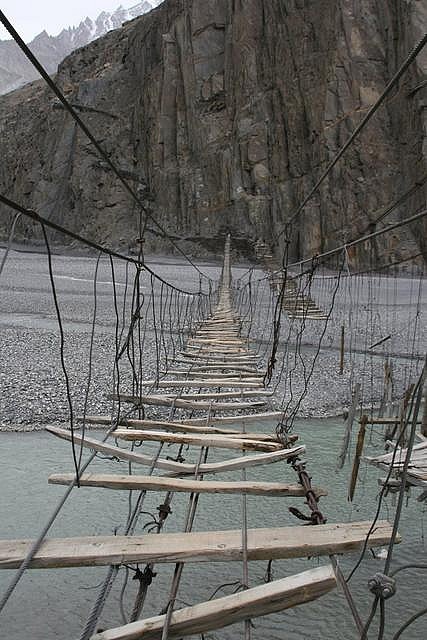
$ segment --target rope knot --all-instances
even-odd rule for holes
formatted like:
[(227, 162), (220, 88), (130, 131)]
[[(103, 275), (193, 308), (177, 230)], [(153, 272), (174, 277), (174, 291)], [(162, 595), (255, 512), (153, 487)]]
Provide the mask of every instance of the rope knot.
[(376, 573), (368, 582), (368, 587), (371, 592), (372, 593), (382, 599), (385, 600), (395, 595), (396, 591), (396, 581), (392, 578), (386, 575), (381, 573)]
[(157, 509), (159, 513), (159, 519), (163, 521), (172, 513), (171, 508), (168, 504), (165, 503), (158, 506)]
[(156, 577), (157, 573), (153, 572), (147, 564), (143, 572), (138, 567), (135, 572), (133, 580), (139, 580), (142, 585), (146, 586), (150, 586), (152, 582), (154, 577)]

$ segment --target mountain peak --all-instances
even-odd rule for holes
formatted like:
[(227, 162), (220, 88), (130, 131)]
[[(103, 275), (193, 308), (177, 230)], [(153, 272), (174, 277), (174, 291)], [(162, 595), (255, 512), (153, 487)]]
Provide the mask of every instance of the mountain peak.
[[(40, 56), (43, 65), (49, 73), (54, 73), (62, 60), (74, 50), (81, 47), (102, 36), (114, 29), (120, 28), (123, 23), (150, 11), (159, 5), (163, 0), (143, 0), (128, 9), (124, 8), (122, 4), (112, 12), (102, 11), (95, 20), (87, 16), (81, 20), (77, 26), (64, 26), (58, 36), (50, 36), (45, 29), (28, 44), (36, 56)], [(0, 94), (5, 94), (30, 82), (38, 77), (38, 73), (33, 70), (12, 40), (2, 41), (2, 46), (0, 50)]]

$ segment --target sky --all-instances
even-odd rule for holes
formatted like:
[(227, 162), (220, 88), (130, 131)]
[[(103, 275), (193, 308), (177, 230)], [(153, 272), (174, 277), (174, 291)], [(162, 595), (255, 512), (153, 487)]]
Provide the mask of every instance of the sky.
[[(113, 11), (121, 5), (125, 8), (129, 8), (138, 4), (138, 0), (0, 0), (0, 9), (5, 15), (25, 41), (29, 41), (45, 29), (51, 35), (56, 35), (65, 27), (76, 25), (87, 16), (94, 19), (103, 11)], [(0, 39), (10, 39), (9, 34), (0, 26)]]

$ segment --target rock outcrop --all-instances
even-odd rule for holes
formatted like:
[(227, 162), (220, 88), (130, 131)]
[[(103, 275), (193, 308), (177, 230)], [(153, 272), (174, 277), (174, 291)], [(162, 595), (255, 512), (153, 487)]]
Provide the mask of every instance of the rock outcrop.
[[(280, 0), (166, 0), (160, 7), (68, 56), (59, 69), (57, 81), (126, 178), (144, 197), (154, 216), (175, 236), (184, 239), (184, 247), (202, 255), (222, 245), (224, 232), (230, 231), (249, 255), (258, 238), (283, 251), (283, 235), (276, 239), (306, 193), (378, 96), (420, 36), (427, 31), (427, 5), (417, 0), (380, 3), (375, 0), (291, 0), (285, 3)], [(293, 225), (290, 243), (290, 258), (308, 256), (347, 242), (375, 228), (411, 215), (426, 206), (427, 146), (427, 46), (390, 96)], [(138, 224), (137, 208), (85, 138), (40, 81), (0, 99), (0, 191), (60, 223), (99, 241), (126, 247), (135, 245)], [(425, 223), (417, 223), (381, 237), (354, 258), (359, 263), (381, 263), (421, 252), (427, 254)], [(169, 248), (157, 235), (147, 233), (148, 249)], [(389, 206), (402, 197), (402, 203), (376, 223)], [(37, 228), (29, 222), (22, 234), (37, 234)], [(6, 231), (4, 207), (0, 212), (3, 235)]]

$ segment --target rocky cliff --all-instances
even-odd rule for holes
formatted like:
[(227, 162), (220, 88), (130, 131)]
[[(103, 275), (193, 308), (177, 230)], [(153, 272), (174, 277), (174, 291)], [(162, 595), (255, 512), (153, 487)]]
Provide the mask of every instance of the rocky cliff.
[[(78, 105), (86, 122), (128, 180), (144, 196), (157, 219), (196, 253), (214, 250), (226, 230), (241, 240), (241, 248), (250, 253), (257, 238), (272, 243), (309, 188), (375, 100), (418, 39), (427, 31), (427, 7), (422, 1), (325, 0), (167, 0), (159, 8), (73, 53), (60, 65), (57, 81), (72, 103)], [(103, 242), (126, 247), (136, 243), (138, 211), (115, 178), (40, 81), (0, 99), (0, 188), (5, 194), (79, 232)], [(372, 229), (384, 210), (411, 189), (411, 193), (377, 227), (415, 213), (426, 205), (427, 143), (427, 46), (387, 101), (335, 169), (292, 228), (291, 257), (311, 255), (350, 240)], [(379, 238), (375, 244), (375, 258), (380, 262), (427, 250), (425, 226), (419, 223)], [(155, 235), (148, 234), (148, 248), (166, 248)], [(5, 209), (1, 210), (0, 223), (5, 233)], [(22, 233), (37, 233), (30, 223)]]
[[(151, 10), (160, 3), (160, 0), (143, 1), (126, 10), (121, 5), (115, 12), (108, 12), (104, 11), (94, 20), (88, 17), (80, 22), (78, 26), (65, 28), (56, 36), (51, 36), (45, 30), (37, 35), (29, 44), (30, 48), (49, 73), (55, 73), (60, 62), (73, 51), (104, 35), (109, 31), (120, 27), (124, 22), (141, 15)], [(0, 40), (0, 94), (5, 94), (38, 78), (38, 73), (20, 50), (13, 40)]]

